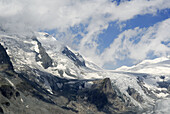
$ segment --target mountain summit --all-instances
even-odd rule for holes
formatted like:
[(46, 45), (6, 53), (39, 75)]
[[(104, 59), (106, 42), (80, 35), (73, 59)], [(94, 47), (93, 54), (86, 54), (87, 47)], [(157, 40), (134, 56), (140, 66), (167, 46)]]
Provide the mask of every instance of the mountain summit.
[[(162, 109), (159, 104), (164, 103), (165, 99), (169, 100), (170, 90), (170, 75), (166, 71), (169, 67), (169, 59), (165, 58), (145, 61), (133, 67), (123, 67), (113, 71), (103, 70), (93, 63), (89, 62), (77, 52), (74, 51), (46, 33), (39, 32), (31, 36), (25, 35), (18, 35), (1, 34), (0, 37), (0, 92), (0, 113), (15, 113), (19, 114), (28, 113), (55, 114), (60, 113), (67, 114), (76, 113), (83, 114), (92, 113), (90, 114), (98, 113), (105, 114), (126, 113), (130, 114), (141, 113), (159, 113)], [(161, 73), (156, 71), (155, 69), (163, 69)], [(151, 73), (147, 71), (155, 71)]]

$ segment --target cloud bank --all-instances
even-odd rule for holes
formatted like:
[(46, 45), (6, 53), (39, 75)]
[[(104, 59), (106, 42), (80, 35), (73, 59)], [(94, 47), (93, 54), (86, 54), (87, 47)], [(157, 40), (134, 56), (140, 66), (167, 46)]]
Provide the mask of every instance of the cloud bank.
[(41, 30), (46, 29), (50, 30), (54, 29), (58, 29), (63, 30), (76, 25), (83, 24), (88, 24), (87, 32), (94, 28), (98, 29), (96, 28), (101, 29), (106, 26), (108, 22), (117, 20), (120, 21), (125, 21), (132, 18), (136, 15), (141, 14), (141, 15), (151, 13), (155, 13), (159, 10), (167, 8), (169, 8), (170, 6), (169, 0), (135, 0), (129, 1), (124, 0), (119, 4), (121, 5), (116, 5), (116, 1), (112, 3), (110, 0), (53, 0), (48, 1), (36, 0), (0, 0), (0, 12), (1, 26), (8, 28), (11, 28), (12, 26), (17, 27), (21, 26), (22, 29), (24, 27), (23, 26), (33, 29)]
[[(127, 57), (137, 60), (143, 59), (147, 57), (148, 51), (153, 51), (149, 49), (140, 53), (141, 57), (137, 54), (135, 56), (135, 50), (131, 49), (134, 48), (141, 51), (140, 45), (144, 44), (146, 45), (149, 44), (144, 42), (154, 41), (156, 43), (158, 42), (155, 40), (148, 39), (147, 35), (155, 34), (153, 39), (157, 39), (161, 33), (157, 33), (154, 27), (148, 28), (137, 28), (132, 30), (128, 30), (119, 35), (119, 36), (104, 52), (100, 53), (98, 49), (99, 44), (98, 41), (98, 35), (104, 30), (108, 28), (110, 22), (118, 22), (121, 26), (121, 23), (131, 19), (138, 15), (152, 14), (155, 15), (157, 11), (165, 9), (170, 8), (170, 4), (169, 0), (122, 0), (118, 6), (116, 1), (106, 0), (51, 0), (47, 1), (41, 0), (0, 0), (0, 28), (7, 31), (14, 32), (43, 31), (47, 31), (54, 30), (56, 34), (57, 39), (61, 39), (67, 43), (66, 41), (69, 41), (68, 45), (73, 46), (73, 42), (77, 41), (76, 44), (76, 49), (80, 51), (84, 56), (98, 64), (102, 66), (108, 62), (116, 63), (116, 59), (123, 59)], [(137, 43), (136, 46), (129, 41), (130, 37), (138, 37), (137, 33), (141, 34), (140, 43)], [(159, 51), (154, 51), (153, 54), (158, 53), (155, 55), (165, 55), (164, 49), (167, 50), (167, 46), (163, 47), (160, 43), (161, 48), (157, 49)], [(159, 23), (155, 27), (161, 28)], [(154, 47), (154, 44), (148, 43), (153, 47)], [(120, 41), (121, 38), (122, 40), (124, 35), (124, 41)], [(108, 54), (108, 58), (103, 56)], [(145, 36), (144, 31), (148, 32)], [(76, 29), (76, 32), (73, 32), (73, 29)], [(76, 39), (79, 34), (80, 38)], [(151, 28), (153, 32), (149, 32)], [(164, 53), (160, 53), (163, 49)], [(111, 51), (111, 53), (108, 52)]]
[[(138, 62), (145, 59), (151, 59), (155, 57), (168, 56), (170, 55), (170, 32), (169, 34), (170, 26), (170, 18), (162, 22), (155, 24), (155, 25), (148, 28), (143, 28), (135, 27), (137, 28), (127, 30), (121, 33), (113, 42), (109, 47), (104, 50), (104, 51), (100, 56), (98, 62), (102, 67), (104, 64), (111, 63), (109, 62), (117, 64), (116, 61), (118, 60), (122, 60), (126, 59), (133, 60), (133, 62)], [(100, 61), (101, 59), (102, 61), (102, 62)]]

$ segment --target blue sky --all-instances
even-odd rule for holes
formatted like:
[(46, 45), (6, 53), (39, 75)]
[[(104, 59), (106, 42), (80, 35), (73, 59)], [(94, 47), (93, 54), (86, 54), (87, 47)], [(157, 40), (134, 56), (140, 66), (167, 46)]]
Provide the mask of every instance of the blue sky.
[[(170, 18), (170, 9), (167, 8), (162, 10), (157, 10), (156, 12), (152, 14), (148, 14), (142, 15), (139, 14), (135, 16), (131, 19), (125, 21), (119, 22), (118, 20), (109, 22), (108, 25), (107, 29), (103, 29), (98, 35), (97, 33), (97, 41), (96, 39), (97, 46), (94, 53), (98, 53), (95, 55), (95, 54), (91, 56), (94, 56), (91, 61), (95, 60), (95, 56), (97, 59), (97, 56), (101, 56), (104, 52), (114, 41), (119, 35), (125, 31), (134, 29), (137, 27), (141, 29), (148, 29), (149, 27), (153, 27), (155, 24), (160, 23)], [(151, 50), (147, 52), (145, 57), (141, 59), (135, 58), (125, 57), (122, 59), (117, 58), (112, 61), (112, 60), (106, 62), (101, 65), (104, 69), (114, 69), (118, 68), (122, 66), (131, 66), (140, 62), (145, 59), (152, 59), (163, 56), (167, 56), (169, 55), (169, 51), (167, 54), (154, 54), (154, 52), (155, 51)], [(81, 26), (69, 28), (73, 34), (79, 34), (75, 37), (74, 38), (79, 40), (77, 41), (81, 41), (84, 38), (78, 33), (81, 32), (87, 34), (86, 27), (87, 29), (88, 25), (82, 26), (84, 25), (79, 25)], [(139, 40), (137, 37), (141, 37), (145, 34), (136, 34), (138, 35), (134, 36), (134, 43), (138, 44)], [(169, 44), (169, 40), (168, 42), (164, 42), (165, 41), (161, 42), (164, 44)], [(85, 56), (88, 58), (89, 56), (88, 52)], [(170, 40), (170, 36), (166, 39)], [(100, 58), (98, 63), (97, 61), (97, 65), (101, 60)], [(88, 51), (92, 50), (89, 47)], [(83, 52), (80, 54), (84, 54)], [(79, 42), (75, 42), (78, 43), (79, 45)], [(79, 52), (79, 47), (78, 50)]]
[[(108, 47), (108, 45), (110, 45), (117, 36), (123, 31), (130, 29), (134, 29), (135, 27), (146, 28), (152, 26), (157, 23), (160, 22), (161, 22), (166, 19), (170, 18), (170, 9), (165, 9), (160, 11), (159, 12), (158, 10), (156, 14), (152, 14), (140, 15), (135, 16), (134, 18), (124, 22), (123, 23), (123, 24), (127, 25), (122, 28), (120, 28), (118, 24), (116, 23), (118, 22), (113, 22), (109, 23), (109, 27), (105, 30), (99, 35), (99, 42), (100, 46), (98, 47), (101, 52), (105, 49), (104, 48)], [(121, 0), (117, 0), (119, 1)]]
[(0, 26), (5, 30), (12, 32), (27, 33), (32, 34), (32, 31), (43, 31), (47, 32), (52, 35), (58, 40), (69, 46), (79, 52), (85, 59), (94, 63), (103, 68), (108, 69), (115, 69), (124, 65), (129, 66), (136, 64), (146, 59), (153, 59), (157, 57), (168, 56), (170, 55), (170, 4), (169, 0), (52, 0), (48, 1), (34, 0), (0, 0)]

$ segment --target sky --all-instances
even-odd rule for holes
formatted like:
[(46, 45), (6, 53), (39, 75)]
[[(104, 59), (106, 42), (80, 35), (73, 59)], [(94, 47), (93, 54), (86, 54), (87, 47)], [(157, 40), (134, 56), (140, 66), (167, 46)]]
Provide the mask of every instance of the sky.
[(0, 29), (7, 31), (11, 33), (32, 33), (32, 31), (41, 31), (46, 32), (54, 36), (58, 40), (64, 43), (84, 56), (87, 60), (92, 62), (105, 69), (115, 69), (122, 66), (131, 66), (140, 62), (146, 59), (153, 59), (159, 57), (166, 56), (170, 56), (170, 1), (168, 0), (0, 0)]

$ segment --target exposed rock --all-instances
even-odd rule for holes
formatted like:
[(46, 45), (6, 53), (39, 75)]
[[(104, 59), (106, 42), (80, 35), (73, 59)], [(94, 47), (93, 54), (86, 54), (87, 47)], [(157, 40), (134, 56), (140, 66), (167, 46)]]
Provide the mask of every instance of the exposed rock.
[(21, 94), (17, 91), (15, 95), (17, 96), (15, 97), (19, 97), (20, 95)]
[(104, 108), (104, 106), (108, 104), (110, 100), (110, 98), (115, 98), (117, 94), (116, 93), (113, 89), (109, 78), (106, 78), (106, 79), (98, 81), (95, 81), (88, 93), (88, 101), (90, 101), (90, 102), (95, 104), (96, 105), (98, 109), (100, 109)]
[[(77, 56), (71, 51), (66, 47), (65, 46), (62, 52), (64, 54), (73, 61), (74, 61), (75, 65), (80, 66), (85, 66), (85, 62), (82, 57), (82, 56), (78, 54)], [(80, 59), (81, 57), (81, 61)]]
[(170, 84), (168, 87), (168, 91), (170, 92)]
[(13, 87), (8, 85), (2, 85), (0, 88), (0, 90), (3, 96), (9, 99), (11, 99), (11, 98), (14, 94), (15, 91)]
[(77, 77), (75, 75), (71, 74), (70, 70), (67, 68), (65, 71), (65, 72), (67, 75), (73, 77)]
[(59, 73), (62, 78), (63, 76), (63, 72), (64, 74), (63, 70), (58, 70), (58, 74)]
[(119, 92), (119, 91), (115, 86), (113, 89), (111, 82), (109, 78), (104, 78), (106, 79), (95, 81), (94, 82), (90, 89), (87, 89), (80, 94), (80, 97), (90, 103), (94, 104), (97, 108), (100, 111), (104, 111), (106, 113), (120, 113), (127, 112), (129, 111), (129, 107), (131, 104), (127, 99), (127, 97)]
[(143, 96), (142, 98), (139, 93), (133, 88), (128, 87), (127, 91), (129, 95), (133, 97), (136, 101), (140, 102), (144, 102)]
[(108, 99), (106, 95), (107, 94), (103, 94), (105, 93), (98, 91), (100, 90), (95, 89), (88, 92), (88, 94), (87, 99), (90, 103), (95, 104), (98, 109), (100, 110), (104, 108), (104, 106), (108, 104)]
[[(42, 66), (46, 69), (51, 66), (52, 66), (52, 60), (48, 54), (46, 52), (44, 48), (40, 42), (35, 38), (37, 37), (33, 38), (37, 43), (38, 45), (39, 53), (37, 53), (36, 61), (41, 61), (42, 62)], [(38, 56), (39, 54), (41, 57), (40, 59)]]
[(0, 114), (4, 114), (3, 110), (0, 106)]
[[(131, 104), (129, 99), (123, 94), (119, 90), (115, 85), (112, 85), (110, 79), (108, 78), (100, 80), (87, 80), (67, 79), (63, 79), (46, 72), (41, 71), (37, 69), (33, 69), (30, 67), (28, 67), (15, 77), (15, 79), (9, 78), (9, 80), (6, 80), (6, 77), (10, 77), (8, 73), (0, 72), (0, 108), (0, 113), (15, 113), (19, 114), (28, 113), (37, 113), (35, 114), (49, 113), (56, 114), (54, 113), (69, 114), (73, 114), (77, 113), (82, 114), (104, 114), (109, 113), (107, 114), (122, 113), (131, 113), (136, 112), (132, 110), (133, 105)], [(45, 51), (40, 42), (39, 44), (38, 42), (39, 52), (42, 58), (38, 59), (43, 62), (42, 64), (44, 68), (49, 68), (52, 64), (52, 60)], [(85, 61), (79, 58), (79, 55), (74, 54), (70, 51), (67, 48), (64, 53), (70, 58), (74, 61), (77, 66), (85, 66)], [(87, 88), (86, 88), (85, 84), (89, 82), (93, 84)], [(71, 75), (70, 71), (67, 69), (67, 74)], [(5, 57), (9, 58), (7, 54), (2, 59), (1, 57), (2, 61)], [(52, 90), (49, 93), (49, 87)], [(64, 73), (59, 71), (61, 75)], [(7, 64), (10, 61), (8, 60)], [(38, 77), (37, 75), (38, 72)]]
[[(157, 97), (153, 92), (153, 91), (148, 89), (148, 88), (144, 86), (143, 78), (139, 77), (137, 77), (139, 86), (141, 87), (145, 94), (152, 98), (157, 99)], [(144, 78), (145, 78), (145, 77), (144, 76)]]
[[(15, 77), (16, 73), (12, 70), (14, 69), (11, 69), (13, 73), (9, 74), (9, 73), (3, 70), (0, 71), (0, 114), (3, 113), (19, 114), (28, 113), (34, 113), (38, 114), (47, 113), (47, 114), (50, 113), (55, 114), (53, 113), (70, 114), (74, 114), (76, 113), (71, 110), (69, 110), (63, 109), (63, 108), (56, 105), (55, 104), (53, 101), (56, 97), (57, 96), (53, 96), (54, 98), (52, 99), (50, 95), (43, 89), (41, 84), (41, 86), (33, 81), (37, 79), (33, 76), (35, 75), (28, 74), (25, 76), (21, 74), (17, 74)], [(7, 59), (5, 58), (9, 58), (7, 54), (4, 54), (7, 56), (0, 56), (2, 61)], [(0, 64), (0, 68), (2, 68), (1, 66), (4, 64)], [(6, 53), (4, 49), (3, 52), (4, 50), (3, 54)], [(4, 61), (7, 63), (9, 63), (9, 61)], [(47, 75), (43, 73), (43, 75), (47, 76), (49, 75)], [(57, 80), (57, 79), (55, 76), (54, 78)], [(3, 51), (1, 50), (0, 50), (1, 53)], [(14, 84), (15, 88), (13, 86)], [(60, 101), (55, 101), (58, 102)]]
[(50, 35), (46, 33), (44, 36), (47, 37), (51, 36)]
[(162, 82), (156, 82), (160, 85), (158, 86), (162, 88), (167, 88), (167, 90), (170, 85), (170, 81), (164, 81)]
[(13, 70), (13, 66), (8, 55), (7, 55), (6, 51), (2, 45), (0, 43), (0, 71), (7, 70)]
[(10, 103), (9, 102), (0, 103), (3, 105), (8, 106), (6, 107), (10, 106)]

